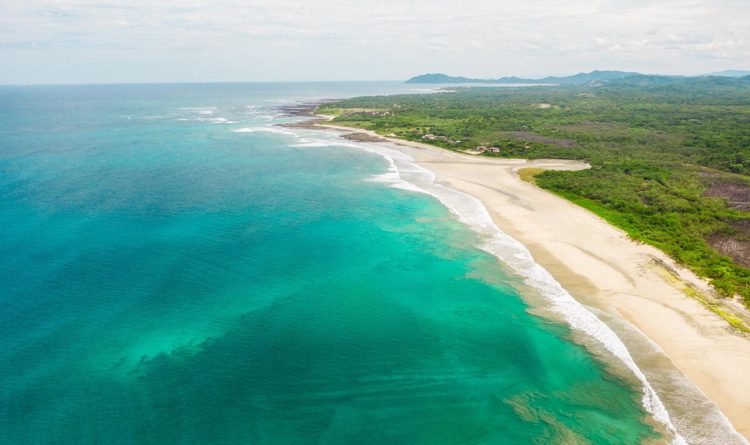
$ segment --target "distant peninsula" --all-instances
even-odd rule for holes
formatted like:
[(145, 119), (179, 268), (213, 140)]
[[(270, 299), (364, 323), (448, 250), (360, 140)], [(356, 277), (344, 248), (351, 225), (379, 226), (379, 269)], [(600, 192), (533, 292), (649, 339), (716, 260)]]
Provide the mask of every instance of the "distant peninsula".
[(746, 77), (750, 76), (750, 70), (725, 70), (723, 71), (715, 72), (704, 75), (709, 76), (730, 77)]
[[(654, 75), (647, 75), (635, 72), (604, 70), (595, 70), (588, 73), (580, 73), (568, 76), (550, 76), (538, 79), (522, 78), (513, 76), (494, 79), (481, 79), (458, 76), (452, 76), (440, 73), (419, 75), (409, 79), (405, 83), (414, 84), (524, 84), (547, 85), (580, 85), (601, 82), (607, 82), (618, 81), (627, 79), (653, 82), (674, 80), (686, 77), (684, 76)], [(734, 70), (726, 70), (724, 71), (711, 73), (695, 77), (746, 77), (750, 75), (750, 71)]]
[(633, 76), (637, 76), (641, 74), (636, 72), (612, 71), (600, 71), (596, 70), (589, 73), (581, 73), (569, 76), (550, 76), (539, 79), (534, 79), (515, 77), (503, 77), (495, 79), (478, 79), (459, 76), (451, 76), (444, 74), (425, 74), (413, 77), (406, 81), (406, 83), (417, 84), (439, 84), (451, 83), (484, 84), (539, 84), (562, 85), (583, 84), (595, 81), (615, 80)]

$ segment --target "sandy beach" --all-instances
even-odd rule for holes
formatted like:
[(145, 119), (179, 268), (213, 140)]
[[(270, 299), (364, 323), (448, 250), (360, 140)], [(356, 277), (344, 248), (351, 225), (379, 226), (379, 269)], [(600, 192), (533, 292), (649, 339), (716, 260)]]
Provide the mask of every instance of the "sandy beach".
[[(711, 286), (655, 248), (634, 242), (624, 233), (588, 211), (519, 178), (518, 170), (530, 167), (573, 170), (587, 167), (577, 161), (497, 159), (460, 154), (422, 144), (381, 137), (371, 132), (330, 125), (318, 125), (333, 130), (362, 133), (380, 138), (436, 174), (436, 183), (472, 195), (482, 202), (499, 228), (525, 245), (538, 263), (550, 272), (565, 289), (594, 312), (620, 336), (672, 415), (678, 430), (693, 430), (692, 437), (686, 436), (689, 443), (717, 443), (710, 432), (723, 428), (720, 415), (704, 417), (704, 411), (714, 411), (714, 402), (743, 438), (750, 438), (750, 380), (746, 377), (750, 366), (750, 339), (730, 327), (726, 321), (689, 296), (684, 290), (686, 286), (706, 295), (711, 295)], [(737, 436), (734, 441), (723, 443), (744, 443)], [(694, 384), (687, 386), (682, 374)]]

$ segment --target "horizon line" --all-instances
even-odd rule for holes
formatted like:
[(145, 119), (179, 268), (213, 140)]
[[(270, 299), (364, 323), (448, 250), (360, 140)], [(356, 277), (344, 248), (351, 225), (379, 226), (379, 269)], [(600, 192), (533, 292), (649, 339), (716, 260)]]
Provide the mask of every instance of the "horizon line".
[(566, 77), (597, 72), (615, 71), (630, 72), (639, 75), (673, 77), (706, 77), (729, 71), (750, 71), (750, 70), (732, 68), (701, 74), (666, 74), (644, 73), (637, 71), (626, 71), (614, 69), (596, 69), (589, 71), (581, 71), (571, 74), (551, 74), (543, 76), (533, 76), (503, 75), (499, 77), (476, 77), (464, 75), (454, 75), (436, 71), (421, 73), (405, 79), (380, 79), (360, 80), (342, 79), (320, 80), (198, 80), (186, 81), (182, 80), (168, 81), (161, 80), (157, 81), (109, 81), (71, 82), (7, 83), (0, 83), (0, 87), (60, 86), (105, 86), (128, 85), (167, 85), (182, 84), (186, 85), (207, 84), (240, 84), (285, 83), (363, 83), (386, 82), (405, 82), (414, 77), (439, 74), (451, 77), (462, 77), (477, 80), (497, 80), (505, 78), (516, 78), (532, 80), (540, 80), (551, 77)]

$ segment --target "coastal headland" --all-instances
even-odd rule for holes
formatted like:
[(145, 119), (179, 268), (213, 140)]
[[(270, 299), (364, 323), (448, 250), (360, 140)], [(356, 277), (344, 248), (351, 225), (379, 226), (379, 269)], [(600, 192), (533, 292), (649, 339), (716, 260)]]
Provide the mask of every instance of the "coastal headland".
[[(329, 124), (324, 118), (303, 124), (305, 128), (335, 131), (350, 140), (369, 143), (383, 143), (408, 155), (419, 165), (435, 173), (435, 183), (470, 195), (481, 201), (498, 227), (526, 246), (538, 263), (551, 273), (564, 288), (593, 311), (619, 335), (640, 367), (657, 388), (657, 393), (673, 416), (679, 431), (681, 422), (703, 423), (691, 426), (693, 430), (704, 430), (706, 437), (693, 437), (690, 443), (712, 443), (711, 428), (719, 429), (723, 416), (702, 416), (705, 410), (714, 410), (713, 402), (745, 440), (737, 436), (736, 443), (742, 443), (750, 437), (750, 381), (745, 374), (750, 367), (750, 340), (694, 298), (696, 294), (708, 297), (713, 293), (710, 285), (654, 247), (632, 241), (626, 234), (587, 210), (521, 179), (518, 172), (529, 168), (540, 169), (577, 170), (587, 168), (587, 164), (578, 161), (502, 159), (468, 155), (438, 148), (426, 144), (382, 136), (374, 132)], [(682, 373), (695, 386), (685, 383)]]

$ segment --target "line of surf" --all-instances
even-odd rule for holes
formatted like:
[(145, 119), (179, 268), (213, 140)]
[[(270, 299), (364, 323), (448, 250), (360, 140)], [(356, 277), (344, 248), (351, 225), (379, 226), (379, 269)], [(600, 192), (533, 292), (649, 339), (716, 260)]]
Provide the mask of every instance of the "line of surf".
[(666, 408), (620, 338), (602, 321), (569, 294), (554, 278), (549, 272), (536, 262), (525, 246), (501, 230), (494, 222), (483, 204), (474, 196), (435, 183), (435, 173), (419, 165), (407, 154), (381, 144), (350, 144), (382, 157), (389, 163), (388, 171), (371, 179), (397, 188), (427, 194), (437, 199), (462, 222), (481, 235), (485, 241), (481, 248), (497, 258), (521, 276), (526, 284), (538, 290), (551, 305), (550, 309), (559, 315), (572, 329), (584, 333), (598, 342), (625, 365), (642, 384), (642, 405), (653, 417), (666, 428), (673, 437), (672, 443), (676, 445), (687, 445), (686, 441), (677, 431)]
[[(625, 365), (642, 384), (642, 405), (673, 437), (672, 444), (687, 444), (685, 438), (677, 430), (668, 411), (644, 373), (638, 366), (625, 344), (610, 327), (574, 298), (556, 281), (548, 271), (538, 264), (525, 246), (504, 232), (494, 223), (484, 205), (474, 196), (435, 183), (436, 173), (419, 165), (407, 154), (386, 144), (345, 141), (336, 133), (325, 130), (292, 129), (298, 140), (292, 147), (319, 147), (336, 146), (353, 148), (375, 154), (385, 159), (390, 164), (386, 172), (374, 176), (369, 180), (386, 183), (393, 187), (433, 196), (462, 222), (481, 235), (486, 242), (480, 247), (497, 258), (521, 276), (526, 284), (538, 290), (550, 305), (550, 309), (556, 313), (574, 330), (582, 333), (598, 343)], [(735, 441), (739, 443), (748, 443), (733, 427), (726, 417), (716, 408), (716, 420), (722, 423)], [(694, 435), (686, 430), (682, 434)]]

